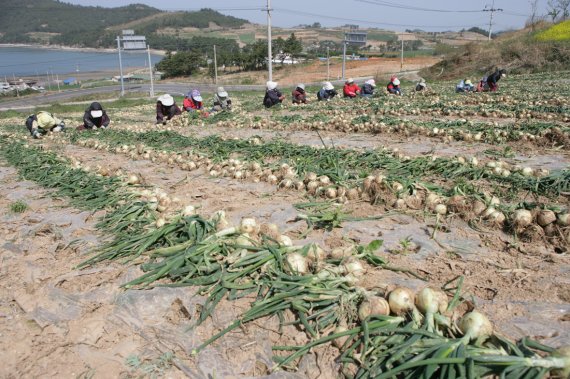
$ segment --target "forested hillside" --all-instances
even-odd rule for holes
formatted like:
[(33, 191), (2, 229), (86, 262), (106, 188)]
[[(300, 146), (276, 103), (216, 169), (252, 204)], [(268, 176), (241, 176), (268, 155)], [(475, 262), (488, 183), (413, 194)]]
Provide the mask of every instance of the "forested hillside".
[(160, 38), (156, 33), (160, 28), (170, 27), (177, 28), (189, 27), (206, 28), (212, 23), (222, 27), (239, 27), (248, 21), (224, 15), (210, 9), (205, 9), (195, 12), (181, 12), (167, 13), (145, 5), (137, 4), (113, 8), (78, 6), (55, 0), (3, 0), (0, 15), (0, 43), (28, 43), (33, 42), (45, 44), (61, 44), (70, 46), (91, 47), (109, 47), (114, 46), (114, 39), (118, 31), (125, 25), (139, 33), (143, 33), (152, 41), (168, 44), (170, 48), (180, 44), (175, 37)]
[(57, 33), (62, 36), (78, 34), (92, 37), (94, 32), (102, 33), (107, 27), (132, 21), (162, 12), (160, 10), (140, 4), (135, 4), (123, 7), (112, 8), (77, 6), (54, 0), (3, 0), (0, 15), (0, 31), (3, 35), (2, 42), (24, 42), (32, 37), (27, 33)]

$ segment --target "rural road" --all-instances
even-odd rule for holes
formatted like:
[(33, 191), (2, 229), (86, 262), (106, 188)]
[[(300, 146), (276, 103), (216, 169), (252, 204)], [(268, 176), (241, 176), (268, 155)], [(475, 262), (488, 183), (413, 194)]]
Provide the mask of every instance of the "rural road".
[[(12, 109), (17, 110), (31, 109), (39, 105), (61, 102), (67, 99), (74, 98), (82, 96), (113, 92), (117, 92), (121, 89), (120, 85), (109, 86), (79, 89), (26, 97), (0, 103), (0, 111), (4, 111)], [(191, 89), (196, 88), (204, 92), (213, 92), (217, 87), (217, 85), (182, 83), (163, 83), (154, 85), (155, 92), (162, 93), (181, 94), (186, 93)], [(125, 92), (150, 92), (150, 84), (125, 84)], [(259, 85), (255, 86), (247, 85), (227, 85), (223, 87), (229, 91), (260, 90), (265, 87)], [(97, 100), (94, 96), (93, 100)]]
[[(37, 106), (62, 102), (66, 100), (83, 96), (114, 92), (120, 91), (120, 85), (106, 86), (71, 90), (60, 92), (50, 93), (46, 93), (34, 96), (27, 96), (0, 103), (0, 111), (15, 110), (23, 110), (32, 109)], [(183, 83), (162, 83), (153, 85), (156, 93), (184, 94), (192, 89), (196, 88), (203, 92), (214, 92), (217, 86), (213, 84)], [(223, 85), (227, 91), (237, 91), (262, 90), (266, 87), (262, 85)], [(150, 92), (150, 84), (125, 84), (125, 92)], [(313, 85), (317, 86), (321, 85), (321, 81), (317, 83), (306, 83), (307, 87)], [(363, 81), (372, 77), (355, 78), (355, 80)], [(342, 81), (331, 81), (337, 86), (342, 85)], [(94, 95), (93, 101), (97, 100)]]

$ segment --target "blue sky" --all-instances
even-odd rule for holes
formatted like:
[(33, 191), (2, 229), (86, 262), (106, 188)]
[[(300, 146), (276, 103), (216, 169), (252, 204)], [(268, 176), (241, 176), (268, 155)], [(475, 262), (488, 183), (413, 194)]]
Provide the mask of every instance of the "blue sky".
[[(289, 27), (301, 24), (311, 24), (318, 21), (325, 26), (336, 26), (348, 23), (394, 30), (414, 29), (415, 27), (430, 31), (447, 30), (455, 30), (477, 26), (487, 29), (489, 21), (489, 12), (475, 12), (491, 6), (493, 0), (472, 0), (468, 1), (448, 0), (341, 0), (272, 0), (272, 6), (275, 10), (272, 16), (272, 21), (275, 26)], [(166, 2), (162, 0), (65, 0), (70, 3), (85, 5), (95, 5), (107, 7), (125, 5), (133, 3), (141, 3), (165, 10), (195, 10), (205, 7), (213, 8), (227, 14), (264, 24), (266, 20), (265, 12), (258, 10), (266, 6), (266, 0), (170, 0)], [(530, 4), (528, 0), (495, 0), (495, 8), (501, 8), (505, 11), (495, 14), (493, 30), (503, 30), (523, 27), (530, 13)], [(539, 0), (538, 14), (546, 14), (546, 0)], [(426, 10), (446, 10), (446, 13)], [(397, 6), (378, 5), (382, 3)], [(408, 8), (424, 8), (422, 10)]]

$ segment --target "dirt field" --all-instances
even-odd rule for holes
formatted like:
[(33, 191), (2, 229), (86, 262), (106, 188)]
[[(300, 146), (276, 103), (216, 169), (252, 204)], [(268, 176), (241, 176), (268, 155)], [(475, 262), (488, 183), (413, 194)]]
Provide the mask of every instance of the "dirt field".
[[(301, 179), (305, 168), (328, 167), (317, 148), (324, 143), (344, 151), (367, 152), (398, 148), (397, 152), (377, 156), (389, 163), (338, 161), (349, 171), (363, 170), (360, 178), (330, 175), (336, 188), (360, 185), (367, 174), (382, 174), (408, 184), (407, 171), (412, 164), (435, 155), (448, 164), (460, 157), (477, 157), (483, 170), (475, 180), (466, 172), (454, 175), (432, 171), (429, 165), (410, 174), (418, 194), (426, 187), (469, 190), (501, 199), (497, 207), (511, 216), (509, 206), (525, 201), (567, 211), (570, 204), (567, 191), (530, 193), (515, 166), (550, 170), (549, 175), (566, 173), (570, 164), (567, 102), (540, 94), (518, 94), (517, 87), (506, 82), (498, 96), (448, 94), (450, 83), (432, 86), (437, 95), (390, 98), (382, 96), (370, 102), (338, 100), (326, 105), (313, 103), (304, 107), (285, 106), (277, 110), (258, 109), (260, 93), (236, 95), (236, 112), (228, 118), (171, 122), (166, 126), (154, 126), (153, 103), (123, 110), (111, 110), (112, 130), (89, 133), (74, 132), (25, 142), (67, 159), (70, 167), (88, 168), (90, 173), (136, 173), (148, 188), (161, 188), (173, 201), (165, 217), (191, 204), (204, 216), (224, 209), (229, 225), (236, 225), (244, 217), (253, 217), (264, 223), (273, 223), (298, 246), (316, 241), (327, 252), (342, 245), (365, 245), (380, 238), (384, 242), (377, 254), (393, 267), (410, 270), (425, 281), (404, 273), (365, 264), (368, 273), (358, 281), (358, 286), (384, 294), (401, 285), (418, 291), (428, 283), (438, 288), (458, 276), (464, 276), (463, 294), (467, 300), (461, 309), (473, 307), (488, 315), (497, 333), (513, 340), (528, 336), (553, 347), (570, 345), (570, 259), (565, 242), (532, 225), (540, 236), (514, 235), (506, 225), (494, 224), (481, 215), (468, 216), (448, 203), (449, 212), (441, 218), (422, 203), (414, 205), (412, 196), (400, 196), (408, 205), (398, 208), (393, 203), (397, 196), (388, 190), (375, 205), (365, 195), (347, 202), (337, 198), (344, 212), (356, 217), (378, 216), (375, 220), (345, 221), (330, 230), (316, 228), (307, 232), (307, 222), (295, 219), (300, 212), (293, 204), (326, 200), (305, 190), (289, 190), (254, 175), (244, 179), (213, 175), (209, 164), (190, 171), (172, 157), (200, 153), (219, 163), (231, 158), (260, 163), (276, 172), (283, 162), (298, 168)], [(281, 324), (277, 316), (259, 318), (232, 331), (196, 355), (193, 349), (240, 317), (256, 299), (252, 294), (235, 301), (224, 298), (202, 325), (192, 328), (209, 297), (188, 286), (125, 290), (119, 286), (141, 276), (144, 255), (125, 264), (112, 260), (81, 269), (75, 268), (112, 238), (95, 225), (109, 210), (88, 211), (71, 206), (70, 198), (57, 196), (58, 191), (21, 178), (7, 159), (5, 143), (0, 164), (1, 269), (0, 288), (1, 377), (90, 377), (291, 378), (342, 378), (338, 349), (329, 344), (318, 346), (297, 363), (298, 370), (272, 371), (273, 346), (305, 345), (312, 340), (301, 326)], [(507, 107), (510, 101), (497, 98), (507, 94), (531, 110), (539, 100), (546, 106), (525, 124)], [(512, 166), (511, 178), (484, 174), (487, 163), (503, 161)], [(25, 134), (19, 118), (0, 119), (2, 136)], [(78, 123), (83, 111), (79, 108), (62, 116), (72, 125)], [(459, 135), (478, 132), (480, 126), (485, 130), (480, 140), (459, 140)], [(391, 125), (392, 129), (364, 130), (365, 122)], [(542, 122), (558, 127), (561, 134), (554, 140)], [(155, 154), (149, 159), (135, 151), (138, 143)], [(22, 213), (13, 210), (18, 200), (28, 205)], [(108, 146), (102, 150), (84, 142), (97, 141)], [(475, 111), (475, 115), (444, 114), (448, 110), (459, 112)], [(361, 131), (343, 130), (347, 125), (364, 127)], [(529, 132), (524, 140), (510, 130)], [(294, 321), (294, 313), (287, 311), (284, 321)], [(318, 122), (339, 126), (319, 129)], [(474, 123), (455, 123), (465, 117)], [(434, 128), (445, 130), (445, 134), (432, 132)], [(497, 137), (496, 130), (510, 132)], [(412, 114), (416, 107), (426, 112)], [(153, 134), (152, 129), (170, 132)], [(259, 147), (251, 141), (259, 137)], [(168, 152), (162, 159), (158, 152)]]
[[(406, 58), (402, 68), (400, 59), (390, 58), (371, 58), (366, 61), (347, 61), (346, 66), (346, 77), (373, 77), (387, 79), (393, 74), (404, 71), (414, 72), (437, 63), (440, 58), (430, 57), (417, 57), (413, 58)], [(274, 64), (274, 79), (286, 87), (300, 82), (307, 83), (313, 83), (327, 80), (327, 63), (317, 61), (307, 65), (286, 65), (282, 66), (278, 63)], [(221, 83), (234, 84), (246, 81), (250, 84), (265, 84), (265, 73), (260, 74), (242, 73), (223, 75), (220, 79)], [(332, 59), (330, 65), (330, 75), (329, 80), (337, 80), (342, 78), (342, 61), (337, 59)], [(415, 80), (416, 76), (409, 76), (409, 80)]]

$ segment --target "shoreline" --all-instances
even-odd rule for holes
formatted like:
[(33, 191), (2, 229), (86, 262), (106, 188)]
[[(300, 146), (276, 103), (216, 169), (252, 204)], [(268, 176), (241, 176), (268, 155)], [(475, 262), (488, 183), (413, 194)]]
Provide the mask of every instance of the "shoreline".
[[(74, 47), (62, 45), (46, 45), (36, 44), (14, 43), (0, 43), (0, 48), (34, 48), (50, 50), (67, 51), (90, 52), (114, 53), (118, 50), (115, 48), (100, 48), (78, 47)], [(165, 50), (150, 49), (151, 54), (163, 56), (167, 55)]]

